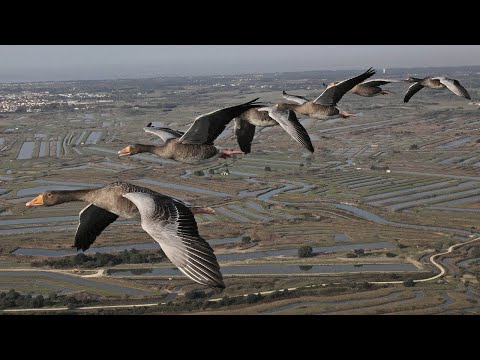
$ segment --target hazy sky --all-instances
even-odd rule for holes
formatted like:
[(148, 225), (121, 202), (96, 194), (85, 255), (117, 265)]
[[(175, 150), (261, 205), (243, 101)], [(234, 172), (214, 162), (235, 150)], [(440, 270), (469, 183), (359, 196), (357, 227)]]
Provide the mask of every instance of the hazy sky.
[(273, 72), (332, 69), (364, 69), (372, 66), (378, 68), (480, 65), (480, 45), (452, 45), (446, 46), (432, 45), (279, 45), (110, 45), (0, 45), (0, 82), (122, 78), (187, 75), (234, 74), (262, 72)]

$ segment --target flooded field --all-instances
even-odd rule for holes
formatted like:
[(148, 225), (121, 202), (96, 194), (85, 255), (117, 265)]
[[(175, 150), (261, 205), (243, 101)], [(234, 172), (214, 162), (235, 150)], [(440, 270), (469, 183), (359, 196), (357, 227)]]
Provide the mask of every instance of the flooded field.
[[(480, 209), (480, 132), (477, 108), (451, 93), (418, 92), (409, 104), (402, 103), (406, 83), (389, 84), (395, 93), (369, 98), (347, 93), (339, 105), (359, 116), (321, 121), (298, 114), (316, 149), (311, 155), (279, 126), (256, 129), (251, 153), (197, 165), (180, 163), (147, 153), (119, 158), (117, 151), (131, 143), (160, 144), (159, 138), (142, 130), (148, 123), (185, 132), (199, 114), (258, 98), (267, 105), (283, 101), (282, 89), (314, 99), (325, 83), (350, 77), (355, 73), (341, 70), (334, 72), (248, 75), (189, 78), (169, 78), (89, 82), (27, 83), (17, 88), (1, 84), (4, 93), (19, 97), (25, 91), (43, 93), (50, 86), (48, 99), (66, 100), (58, 94), (72, 94), (71, 103), (39, 111), (2, 113), (0, 120), (0, 153), (3, 165), (0, 171), (0, 292), (13, 288), (25, 294), (69, 294), (92, 293), (102, 297), (98, 302), (135, 303), (154, 296), (152, 312), (179, 313), (200, 311), (183, 308), (192, 290), (205, 289), (206, 297), (189, 301), (205, 302), (203, 312), (273, 314), (480, 313), (475, 237), (480, 235), (478, 220)], [(211, 207), (216, 213), (195, 215), (200, 235), (211, 245), (225, 276), (226, 289), (218, 295), (186, 278), (166, 260), (154, 265), (140, 262), (145, 254), (159, 250), (161, 246), (143, 230), (138, 219), (119, 219), (106, 227), (85, 253), (89, 258), (98, 254), (121, 257), (134, 249), (139, 252), (129, 262), (79, 263), (62, 268), (31, 265), (38, 260), (59, 261), (80, 253), (73, 249), (80, 211), (88, 204), (81, 202), (26, 208), (25, 203), (44, 191), (95, 188), (119, 180), (146, 187), (195, 205)], [(469, 68), (453, 73), (474, 94), (480, 90), (480, 73)], [(218, 148), (238, 149), (232, 121), (214, 142)], [(232, 305), (226, 299), (246, 298), (262, 292), (262, 297)], [(404, 78), (404, 70), (389, 70), (391, 78)], [(436, 258), (445, 271), (442, 275), (430, 257), (447, 252)], [(221, 307), (209, 309), (208, 302), (223, 298)]]

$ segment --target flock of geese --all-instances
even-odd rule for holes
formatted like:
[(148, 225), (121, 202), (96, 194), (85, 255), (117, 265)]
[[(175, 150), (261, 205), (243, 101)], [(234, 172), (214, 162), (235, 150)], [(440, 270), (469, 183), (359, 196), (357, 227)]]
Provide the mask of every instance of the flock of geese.
[[(197, 117), (186, 132), (163, 127), (154, 127), (150, 122), (144, 130), (161, 138), (165, 142), (161, 145), (132, 144), (118, 151), (119, 156), (130, 156), (145, 152), (155, 154), (161, 157), (185, 163), (196, 164), (234, 155), (250, 153), (256, 127), (280, 126), (296, 141), (313, 153), (314, 148), (307, 132), (296, 116), (296, 112), (315, 119), (323, 119), (337, 117), (347, 118), (356, 115), (337, 109), (337, 104), (348, 91), (366, 97), (390, 94), (392, 91), (381, 89), (382, 85), (403, 80), (368, 79), (376, 73), (371, 67), (360, 75), (341, 81), (328, 84), (322, 94), (312, 101), (304, 97), (283, 92), (283, 97), (290, 102), (266, 106), (257, 102), (258, 98), (243, 104), (220, 109)], [(79, 213), (79, 224), (75, 235), (74, 248), (84, 251), (89, 248), (106, 227), (120, 217), (131, 218), (140, 217), (142, 227), (161, 247), (165, 254), (180, 271), (195, 282), (209, 286), (223, 289), (225, 286), (219, 264), (210, 245), (200, 236), (194, 214), (199, 213), (215, 213), (210, 207), (192, 206), (172, 197), (164, 195), (150, 189), (125, 182), (117, 181), (96, 189), (47, 191), (27, 202), (25, 206), (51, 206), (74, 201), (81, 201), (89, 204)], [(403, 102), (408, 102), (413, 95), (424, 87), (435, 89), (448, 89), (458, 96), (470, 99), (468, 92), (457, 80), (444, 77), (427, 77), (422, 79), (410, 77), (404, 81), (413, 83), (406, 92)], [(240, 150), (216, 148), (214, 142), (232, 120), (235, 120), (234, 131)]]

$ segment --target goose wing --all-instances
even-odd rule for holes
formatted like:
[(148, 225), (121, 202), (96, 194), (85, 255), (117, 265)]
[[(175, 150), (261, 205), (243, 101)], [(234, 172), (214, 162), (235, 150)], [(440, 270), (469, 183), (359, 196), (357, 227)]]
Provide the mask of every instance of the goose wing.
[(301, 105), (309, 101), (309, 100), (301, 96), (289, 94), (284, 91), (282, 93), (284, 98), (287, 100), (294, 102), (300, 105)]
[(290, 110), (279, 110), (274, 107), (268, 109), (269, 116), (273, 119), (295, 140), (302, 145), (309, 151), (313, 153), (314, 149), (307, 131), (299, 121), (294, 111)]
[(258, 104), (253, 103), (258, 100), (258, 98), (249, 102), (235, 106), (223, 108), (197, 117), (191, 126), (180, 139), (180, 142), (187, 144), (213, 144), (214, 140), (225, 130), (227, 124), (234, 118), (240, 115), (245, 111), (251, 108), (262, 106)]
[(318, 97), (313, 101), (316, 103), (327, 106), (335, 106), (345, 94), (350, 90), (356, 85), (364, 81), (375, 74), (375, 70), (371, 68), (362, 74), (355, 77), (344, 80), (334, 85), (329, 87)]
[(133, 202), (139, 210), (141, 218), (141, 226), (153, 239), (159, 243), (162, 249), (173, 264), (177, 266), (179, 270), (191, 279), (201, 284), (211, 286), (223, 288), (225, 287), (219, 265), (211, 247), (199, 234), (196, 222), (192, 213), (184, 204), (170, 197), (158, 194), (139, 192), (130, 192), (122, 195)]
[(402, 82), (401, 80), (397, 80), (391, 79), (390, 80), (386, 79), (371, 79), (373, 80), (368, 80), (361, 83), (361, 85), (369, 86), (370, 87), (375, 87), (383, 85), (390, 83), (397, 82)]
[(471, 98), (467, 91), (457, 80), (444, 77), (437, 77), (432, 79), (437, 79), (451, 91), (458, 96), (459, 96), (463, 97), (467, 99), (471, 99)]
[(235, 125), (234, 132), (237, 139), (237, 142), (242, 152), (246, 154), (251, 153), (251, 144), (253, 140), (256, 128), (256, 126), (251, 124), (247, 121), (239, 117), (235, 119)]
[(107, 226), (116, 220), (119, 216), (92, 204), (90, 204), (82, 210), (79, 214), (80, 221), (76, 232), (74, 246), (78, 250), (86, 251), (95, 240)]
[(404, 102), (406, 103), (409, 101), (412, 96), (424, 87), (424, 86), (417, 82), (416, 82), (409, 87), (406, 94), (405, 93)]
[(148, 126), (143, 128), (145, 132), (153, 134), (159, 137), (165, 142), (170, 139), (180, 138), (180, 137), (184, 135), (184, 133), (182, 132), (170, 129), (171, 128), (159, 127)]

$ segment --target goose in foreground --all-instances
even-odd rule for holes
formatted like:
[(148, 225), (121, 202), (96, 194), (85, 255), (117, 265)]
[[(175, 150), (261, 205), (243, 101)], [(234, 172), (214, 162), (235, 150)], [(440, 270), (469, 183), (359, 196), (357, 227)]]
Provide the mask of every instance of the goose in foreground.
[(433, 89), (448, 89), (458, 96), (463, 97), (467, 99), (471, 99), (471, 98), (467, 91), (457, 80), (444, 77), (426, 77), (422, 79), (413, 77), (408, 77), (405, 81), (413, 83), (408, 89), (406, 95), (405, 93), (404, 102), (407, 103), (413, 95), (425, 87)]
[(256, 102), (258, 98), (249, 102), (235, 106), (223, 108), (197, 117), (194, 122), (185, 133), (167, 128), (158, 128), (150, 126), (144, 128), (144, 131), (157, 135), (164, 141), (164, 145), (148, 145), (138, 144), (130, 145), (117, 152), (121, 156), (126, 156), (146, 152), (152, 153), (165, 158), (186, 163), (197, 164), (206, 160), (211, 160), (219, 158), (226, 158), (232, 155), (244, 153), (239, 150), (225, 149), (221, 150), (214, 146), (213, 142), (225, 129), (227, 124), (233, 119), (249, 109), (264, 106)]
[(295, 114), (292, 110), (278, 110), (278, 106), (271, 107), (253, 108), (244, 112), (239, 116), (235, 118), (235, 126), (234, 131), (241, 151), (247, 154), (251, 152), (251, 144), (255, 135), (256, 126), (265, 127), (279, 125), (295, 140), (302, 145), (313, 154), (314, 149), (309, 136), (306, 130), (298, 120)]
[(192, 212), (184, 203), (176, 199), (143, 187), (124, 182), (114, 182), (99, 188), (94, 189), (47, 191), (26, 203), (26, 206), (51, 206), (73, 201), (81, 201), (89, 203), (79, 214), (79, 224), (75, 237), (74, 247), (84, 250), (88, 249), (105, 228), (120, 216), (128, 218), (140, 216), (142, 228), (156, 241), (173, 264), (177, 266), (180, 271), (194, 281), (204, 285), (221, 288), (225, 287), (219, 265), (212, 249), (208, 243), (199, 235), (196, 221)]
[(336, 106), (343, 96), (354, 87), (375, 74), (375, 70), (371, 68), (365, 72), (358, 76), (335, 83), (331, 83), (329, 87), (326, 88), (322, 94), (312, 101), (300, 96), (288, 94), (283, 90), (283, 97), (288, 100), (296, 103), (294, 104), (284, 103), (278, 104), (278, 110), (293, 110), (309, 117), (317, 119), (324, 119), (331, 116), (339, 116), (345, 118), (352, 116), (354, 116), (354, 114), (344, 111), (340, 111)]

